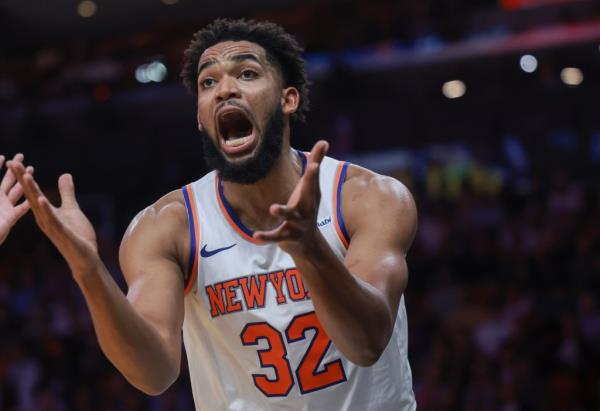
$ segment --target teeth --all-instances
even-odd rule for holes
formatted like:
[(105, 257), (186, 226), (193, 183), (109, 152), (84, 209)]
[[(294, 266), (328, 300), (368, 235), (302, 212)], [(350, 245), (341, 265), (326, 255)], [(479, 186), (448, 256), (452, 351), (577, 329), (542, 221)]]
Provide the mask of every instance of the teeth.
[(229, 146), (233, 146), (234, 147), (242, 145), (247, 142), (250, 138), (252, 136), (245, 136), (247, 137), (232, 138), (225, 140), (225, 144)]

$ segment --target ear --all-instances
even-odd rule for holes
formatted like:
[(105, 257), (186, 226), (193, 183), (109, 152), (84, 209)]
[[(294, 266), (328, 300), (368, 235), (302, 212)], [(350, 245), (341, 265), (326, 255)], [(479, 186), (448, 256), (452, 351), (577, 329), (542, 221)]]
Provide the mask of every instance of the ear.
[(299, 106), (300, 100), (300, 95), (298, 90), (294, 87), (289, 87), (282, 90), (281, 100), (282, 110), (285, 115), (290, 115), (296, 112)]

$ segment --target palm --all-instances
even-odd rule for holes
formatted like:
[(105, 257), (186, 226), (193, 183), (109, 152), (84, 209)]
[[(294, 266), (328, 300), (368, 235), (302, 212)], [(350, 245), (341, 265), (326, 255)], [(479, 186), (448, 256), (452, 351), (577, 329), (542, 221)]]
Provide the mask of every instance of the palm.
[(0, 244), (4, 241), (15, 222), (16, 222), (17, 216), (15, 212), (13, 204), (9, 200), (7, 196), (2, 192), (0, 192)]
[(97, 246), (95, 230), (89, 220), (78, 206), (63, 205), (59, 208), (53, 208), (57, 220), (62, 223), (65, 235), (69, 237), (74, 241), (80, 243), (79, 246), (84, 247), (88, 247), (97, 252)]
[[(29, 208), (29, 204), (25, 202), (17, 204), (23, 193), (21, 185), (17, 181), (13, 173), (10, 170), (5, 173), (0, 182), (0, 244), (5, 240), (14, 224), (26, 213)], [(14, 162), (21, 163), (23, 159), (23, 154), (17, 154), (13, 159)], [(29, 167), (26, 169), (21, 165), (24, 173), (33, 173), (33, 168)], [(4, 162), (4, 156), (0, 156), (0, 170)]]
[(298, 212), (315, 211), (314, 207), (319, 201), (319, 194), (318, 185), (316, 188), (316, 192), (312, 192), (312, 196), (304, 196), (303, 198), (303, 193), (312, 188), (308, 187), (313, 183), (307, 179), (309, 178), (305, 175), (301, 177), (299, 182), (294, 189), (288, 200), (287, 205), (289, 207), (293, 207), (298, 208)]

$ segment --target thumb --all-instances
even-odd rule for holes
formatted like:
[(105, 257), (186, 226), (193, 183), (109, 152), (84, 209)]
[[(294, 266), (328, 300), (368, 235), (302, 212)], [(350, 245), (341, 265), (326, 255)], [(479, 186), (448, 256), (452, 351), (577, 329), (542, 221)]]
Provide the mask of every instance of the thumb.
[(78, 207), (77, 200), (76, 202), (74, 183), (71, 174), (64, 174), (59, 177), (58, 184), (60, 194), (61, 198), (61, 206), (71, 206)]

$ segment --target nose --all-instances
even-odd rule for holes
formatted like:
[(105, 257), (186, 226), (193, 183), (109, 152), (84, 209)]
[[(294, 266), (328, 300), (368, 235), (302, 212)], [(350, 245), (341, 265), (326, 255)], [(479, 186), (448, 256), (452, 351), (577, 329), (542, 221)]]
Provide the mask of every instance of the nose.
[(232, 76), (224, 75), (218, 85), (218, 89), (216, 95), (218, 102), (225, 101), (234, 98), (240, 98), (241, 96), (236, 79)]

